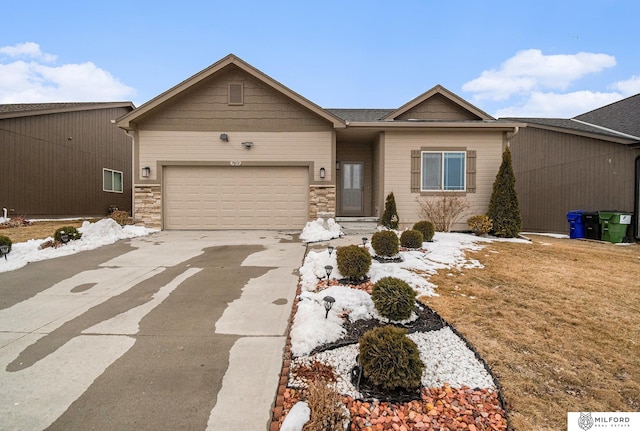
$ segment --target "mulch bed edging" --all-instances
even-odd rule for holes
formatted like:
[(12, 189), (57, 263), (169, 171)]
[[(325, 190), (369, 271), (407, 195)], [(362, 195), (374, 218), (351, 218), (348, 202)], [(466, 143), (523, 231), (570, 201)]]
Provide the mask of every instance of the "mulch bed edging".
[[(343, 400), (351, 415), (350, 430), (393, 431), (402, 431), (440, 429), (444, 427), (474, 431), (484, 430), (507, 431), (511, 429), (500, 383), (485, 360), (481, 357), (475, 348), (454, 326), (447, 322), (434, 310), (424, 304), (421, 304), (460, 337), (483, 365), (491, 377), (496, 387), (495, 391), (477, 388), (473, 389), (466, 387), (453, 389), (448, 386), (440, 388), (422, 388), (422, 400), (415, 400), (407, 403), (373, 402), (358, 400), (345, 396)], [(291, 343), (290, 332), (297, 310), (302, 287), (299, 281), (287, 326), (287, 335), (275, 404), (272, 410), (272, 419), (268, 431), (278, 431), (287, 413), (300, 398), (295, 389), (287, 388), (291, 361)], [(309, 250), (308, 245), (303, 258), (303, 263)]]

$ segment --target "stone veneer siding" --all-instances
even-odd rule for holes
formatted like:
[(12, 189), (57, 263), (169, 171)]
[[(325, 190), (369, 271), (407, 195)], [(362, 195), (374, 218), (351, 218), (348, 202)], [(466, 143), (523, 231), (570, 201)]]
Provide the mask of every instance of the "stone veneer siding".
[(335, 217), (336, 205), (336, 189), (334, 185), (314, 185), (310, 186), (309, 199), (309, 216), (310, 220), (316, 220), (320, 214), (321, 217)]
[(158, 229), (162, 228), (161, 218), (162, 208), (162, 200), (161, 185), (156, 185), (152, 186), (134, 186), (134, 219), (137, 224), (141, 224), (148, 228)]

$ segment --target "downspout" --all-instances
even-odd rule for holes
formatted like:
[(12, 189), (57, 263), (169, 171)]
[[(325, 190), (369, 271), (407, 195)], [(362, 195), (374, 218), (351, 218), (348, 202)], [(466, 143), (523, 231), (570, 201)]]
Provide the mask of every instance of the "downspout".
[(636, 240), (640, 240), (640, 156), (635, 157), (635, 171), (634, 202), (634, 211), (635, 213), (633, 217), (635, 219), (634, 228), (634, 236)]
[(520, 128), (519, 126), (515, 126), (513, 132), (507, 132), (506, 136), (507, 138), (507, 148), (510, 148), (510, 142), (513, 137), (518, 134)]

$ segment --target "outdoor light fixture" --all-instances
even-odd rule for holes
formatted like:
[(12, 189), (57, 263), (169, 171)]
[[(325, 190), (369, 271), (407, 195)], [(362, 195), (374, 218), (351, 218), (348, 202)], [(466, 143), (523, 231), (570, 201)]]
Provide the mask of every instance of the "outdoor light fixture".
[(9, 246), (5, 244), (1, 245), (0, 246), (0, 255), (3, 255), (5, 259), (6, 260), (7, 260), (7, 256), (6, 256), (9, 252)]
[(366, 247), (366, 245), (368, 238), (366, 237), (362, 237), (363, 247)]
[(328, 245), (327, 250), (329, 254), (330, 257), (333, 251), (334, 251), (334, 247), (333, 246), (329, 246)]
[(69, 238), (67, 234), (63, 231), (61, 231), (60, 234), (60, 239), (62, 243), (66, 244), (69, 240)]
[(247, 141), (246, 142), (242, 142), (242, 145), (248, 150), (252, 148), (254, 144), (252, 143), (254, 142)]
[(323, 179), (326, 177), (326, 171), (324, 167), (321, 167), (320, 170), (320, 178)]
[(219, 138), (221, 141), (228, 142), (229, 139), (227, 134), (226, 133), (222, 133)]
[(336, 161), (336, 170), (339, 170), (340, 168), (340, 162), (338, 161)]
[(333, 297), (329, 296), (325, 296), (323, 299), (324, 305), (325, 311), (326, 309), (325, 319), (328, 318), (328, 313), (332, 307), (335, 302), (335, 300)]
[(331, 273), (333, 269), (333, 266), (329, 265), (327, 265), (324, 267), (327, 275), (327, 282), (328, 284), (329, 280)]
[(149, 167), (143, 167), (142, 170), (142, 177), (144, 178), (148, 178), (150, 175), (151, 168)]

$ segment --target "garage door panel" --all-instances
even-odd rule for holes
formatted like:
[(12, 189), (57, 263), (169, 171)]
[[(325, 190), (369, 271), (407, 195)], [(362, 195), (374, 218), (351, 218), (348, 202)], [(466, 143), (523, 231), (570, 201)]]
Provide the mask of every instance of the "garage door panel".
[(171, 166), (164, 169), (164, 225), (166, 229), (298, 229), (304, 226), (308, 216), (308, 167), (213, 167)]

